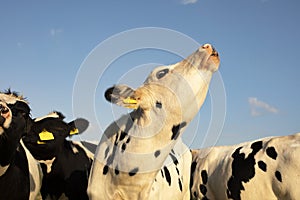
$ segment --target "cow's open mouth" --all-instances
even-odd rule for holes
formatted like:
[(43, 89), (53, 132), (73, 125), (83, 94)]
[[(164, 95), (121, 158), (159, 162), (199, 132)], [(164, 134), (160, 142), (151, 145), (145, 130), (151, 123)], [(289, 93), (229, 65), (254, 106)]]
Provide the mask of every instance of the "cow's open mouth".
[(215, 48), (212, 46), (212, 51), (211, 56), (216, 57), (220, 56), (219, 55)]

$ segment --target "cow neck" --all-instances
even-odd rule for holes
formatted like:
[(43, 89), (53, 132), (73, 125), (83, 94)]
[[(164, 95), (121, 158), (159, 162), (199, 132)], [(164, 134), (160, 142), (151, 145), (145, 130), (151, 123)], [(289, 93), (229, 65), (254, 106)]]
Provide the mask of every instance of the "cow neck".
[(103, 169), (102, 173), (104, 177), (99, 188), (103, 188), (105, 194), (112, 195), (110, 199), (147, 199), (156, 176), (174, 145), (182, 129), (186, 126), (186, 122), (181, 123), (179, 120), (174, 123), (169, 119), (164, 117), (162, 113), (155, 109), (146, 112), (139, 109), (129, 114), (122, 117), (107, 128), (101, 140), (98, 151), (104, 153), (96, 153), (96, 159), (102, 163)]

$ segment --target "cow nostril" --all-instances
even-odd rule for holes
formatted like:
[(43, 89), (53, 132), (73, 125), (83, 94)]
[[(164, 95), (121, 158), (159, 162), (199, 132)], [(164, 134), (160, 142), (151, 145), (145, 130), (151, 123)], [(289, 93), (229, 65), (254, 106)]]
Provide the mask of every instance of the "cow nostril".
[(201, 47), (204, 49), (207, 49), (211, 47), (211, 45), (209, 44), (205, 44)]
[(1, 109), (1, 114), (5, 114), (9, 112), (9, 110), (8, 109), (4, 107), (5, 108)]
[(1, 114), (5, 114), (9, 112), (8, 108), (7, 108), (4, 106), (0, 104), (0, 112)]

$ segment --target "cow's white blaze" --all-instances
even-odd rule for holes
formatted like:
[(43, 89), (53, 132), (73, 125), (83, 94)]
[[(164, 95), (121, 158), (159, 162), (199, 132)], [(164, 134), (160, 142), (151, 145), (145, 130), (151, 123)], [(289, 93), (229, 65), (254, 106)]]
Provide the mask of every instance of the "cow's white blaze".
[(50, 160), (38, 160), (39, 163), (47, 165), (46, 166), (47, 170), (46, 171), (48, 174), (51, 173), (53, 162), (55, 161), (56, 157), (54, 157)]

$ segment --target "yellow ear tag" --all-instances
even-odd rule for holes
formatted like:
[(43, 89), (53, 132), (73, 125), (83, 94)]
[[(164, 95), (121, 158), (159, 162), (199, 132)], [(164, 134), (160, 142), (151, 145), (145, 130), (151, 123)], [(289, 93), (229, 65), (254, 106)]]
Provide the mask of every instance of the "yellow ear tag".
[(50, 140), (54, 140), (54, 137), (52, 133), (45, 130), (43, 130), (40, 134), (39, 132), (39, 137), (41, 141)]
[(135, 109), (139, 108), (138, 107), (137, 102), (138, 104), (138, 101), (129, 97), (125, 99), (123, 99), (123, 103), (124, 103), (126, 108)]
[(80, 131), (76, 128), (75, 128), (71, 130), (69, 134), (70, 135), (78, 134), (79, 132)]
[(37, 141), (37, 144), (46, 144), (46, 143), (41, 141)]

